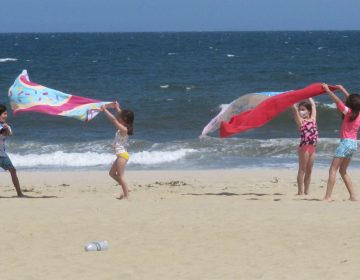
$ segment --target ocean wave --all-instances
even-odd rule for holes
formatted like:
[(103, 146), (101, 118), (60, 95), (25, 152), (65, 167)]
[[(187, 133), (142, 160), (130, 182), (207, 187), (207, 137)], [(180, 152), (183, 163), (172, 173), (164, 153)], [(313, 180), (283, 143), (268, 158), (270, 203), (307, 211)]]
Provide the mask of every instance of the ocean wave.
[[(92, 167), (109, 166), (116, 158), (114, 154), (110, 153), (82, 152), (84, 153), (68, 153), (61, 151), (56, 151), (51, 153), (37, 154), (28, 154), (24, 155), (18, 154), (9, 154), (15, 166), (25, 168), (59, 167)], [(143, 166), (163, 164), (180, 160), (187, 155), (197, 151), (194, 149), (178, 149), (180, 150), (168, 151), (144, 151), (131, 153), (129, 163), (129, 165), (138, 165)]]
[(135, 153), (131, 156), (131, 161), (130, 159), (129, 164), (149, 165), (167, 163), (176, 161), (180, 160), (186, 156), (186, 155), (197, 152), (195, 149), (178, 149), (180, 150), (170, 151), (146, 151)]
[(18, 59), (14, 58), (0, 58), (0, 63), (3, 62), (14, 61), (18, 61)]
[(330, 103), (332, 104), (326, 103), (317, 103), (316, 105), (320, 107), (321, 109), (321, 107), (331, 109), (335, 109), (337, 108), (335, 103)]
[[(170, 142), (156, 143), (137, 141), (132, 142), (129, 147), (130, 158), (129, 166), (135, 168), (156, 168), (160, 169), (177, 168), (229, 168), (235, 166), (269, 166), (273, 164), (280, 166), (296, 163), (299, 139), (295, 138), (261, 139), (252, 139), (236, 138), (222, 139), (211, 137), (206, 137), (200, 140), (194, 139)], [(43, 145), (35, 143), (19, 143), (9, 146), (9, 154), (15, 165), (20, 168), (31, 169), (76, 168), (108, 168), (116, 158), (110, 146), (104, 148), (105, 141), (95, 141), (90, 143), (75, 143)], [(326, 163), (330, 161), (339, 142), (338, 138), (320, 138), (317, 147), (317, 161)], [(359, 163), (360, 155), (355, 155), (353, 160)]]
[(91, 152), (77, 153), (67, 153), (60, 151), (50, 153), (42, 154), (29, 154), (25, 155), (15, 154), (9, 154), (15, 166), (20, 167), (30, 168), (43, 167), (92, 167), (104, 165), (109, 165), (114, 157), (112, 154), (103, 154)]
[(237, 55), (231, 54), (227, 54), (226, 56), (230, 58), (231, 57), (235, 57)]

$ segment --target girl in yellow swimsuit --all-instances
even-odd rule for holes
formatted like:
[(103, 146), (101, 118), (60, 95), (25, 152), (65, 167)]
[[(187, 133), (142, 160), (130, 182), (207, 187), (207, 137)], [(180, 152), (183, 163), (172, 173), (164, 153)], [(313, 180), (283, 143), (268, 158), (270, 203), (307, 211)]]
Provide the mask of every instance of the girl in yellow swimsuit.
[(101, 106), (101, 111), (105, 113), (108, 118), (113, 124), (117, 129), (114, 140), (113, 145), (115, 152), (117, 157), (110, 170), (109, 175), (117, 182), (122, 186), (123, 193), (118, 199), (129, 198), (129, 191), (127, 183), (125, 180), (124, 171), (125, 173), (125, 167), (129, 159), (129, 155), (126, 149), (127, 144), (128, 140), (128, 136), (133, 134), (134, 113), (129, 110), (121, 109), (118, 102), (114, 102), (114, 106), (117, 112), (116, 117), (108, 110), (106, 106)]

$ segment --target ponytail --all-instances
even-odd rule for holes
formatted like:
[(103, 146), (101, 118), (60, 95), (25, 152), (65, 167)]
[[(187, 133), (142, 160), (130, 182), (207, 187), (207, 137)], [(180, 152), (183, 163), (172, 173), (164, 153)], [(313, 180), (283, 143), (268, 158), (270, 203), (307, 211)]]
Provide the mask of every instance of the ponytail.
[(349, 117), (349, 121), (351, 121), (351, 122), (357, 119), (358, 116), (360, 111), (360, 95), (356, 94), (353, 94), (349, 95), (346, 101), (346, 106), (350, 108), (351, 110), (351, 114)]

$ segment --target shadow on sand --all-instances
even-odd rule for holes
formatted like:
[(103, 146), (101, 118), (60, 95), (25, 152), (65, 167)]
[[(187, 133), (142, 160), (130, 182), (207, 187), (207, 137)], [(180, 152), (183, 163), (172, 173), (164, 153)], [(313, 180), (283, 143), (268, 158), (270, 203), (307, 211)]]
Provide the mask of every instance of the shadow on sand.
[(224, 192), (220, 192), (218, 193), (193, 193), (181, 194), (184, 195), (203, 196), (271, 196), (275, 195), (278, 196), (283, 195), (285, 194), (277, 193), (270, 194), (260, 193), (240, 193)]
[(60, 198), (62, 197), (54, 196), (45, 196), (47, 195), (40, 196), (36, 196), (24, 195), (23, 197), (13, 196), (0, 196), (0, 199), (15, 199), (13, 198), (22, 199), (47, 199), (56, 198)]

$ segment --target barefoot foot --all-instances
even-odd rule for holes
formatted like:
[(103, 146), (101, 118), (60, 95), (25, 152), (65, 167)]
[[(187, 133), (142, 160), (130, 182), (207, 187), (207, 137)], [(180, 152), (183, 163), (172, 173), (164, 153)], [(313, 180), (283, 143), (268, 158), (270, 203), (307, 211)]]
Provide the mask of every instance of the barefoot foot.
[(116, 198), (119, 200), (129, 199), (129, 196), (124, 196), (126, 195), (122, 194), (118, 197)]

